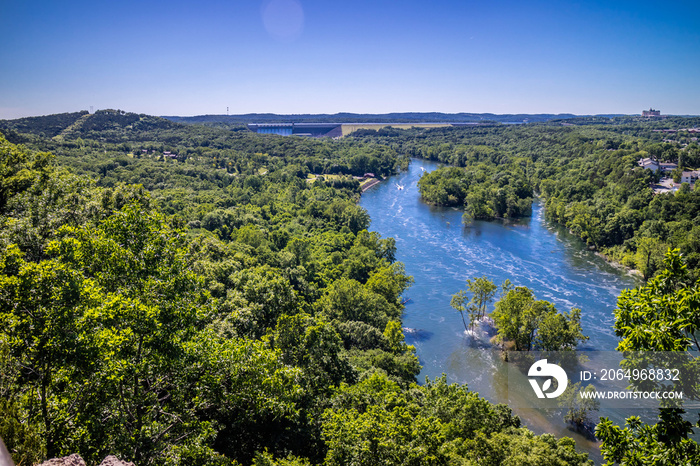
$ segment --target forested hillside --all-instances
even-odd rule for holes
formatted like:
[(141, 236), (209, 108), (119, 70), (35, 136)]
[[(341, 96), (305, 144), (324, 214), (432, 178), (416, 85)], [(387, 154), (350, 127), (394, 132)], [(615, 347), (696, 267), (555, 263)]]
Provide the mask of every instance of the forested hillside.
[(480, 127), (366, 131), (352, 135), (356, 141), (384, 144), (401, 154), (434, 160), (450, 165), (423, 176), (419, 184), (421, 194), (427, 202), (442, 205), (463, 206), (467, 217), (476, 219), (509, 218), (529, 215), (532, 198), (538, 194), (545, 204), (546, 215), (568, 228), (593, 248), (628, 267), (639, 269), (646, 279), (661, 270), (665, 252), (670, 247), (680, 249), (694, 276), (698, 276), (700, 265), (700, 191), (683, 184), (676, 193), (654, 194), (652, 184), (659, 181), (660, 174), (638, 167), (637, 160), (650, 157), (662, 162), (675, 162), (681, 166), (672, 176), (680, 176), (680, 171), (700, 168), (700, 147), (695, 134), (687, 130), (700, 127), (699, 118), (671, 118), (650, 121), (628, 118), (612, 119), (595, 118), (578, 121), (581, 125), (554, 123), (538, 125), (496, 125)]
[[(412, 282), (395, 258), (395, 242), (368, 230), (371, 219), (356, 203), (361, 189), (353, 174), (389, 175), (407, 163), (405, 147), (364, 140), (323, 141), (268, 136), (197, 126), (185, 126), (150, 116), (103, 111), (4, 122), (0, 146), (0, 405), (0, 434), (18, 464), (32, 464), (47, 458), (77, 453), (92, 463), (111, 453), (137, 464), (519, 464), (589, 464), (586, 455), (576, 453), (573, 440), (533, 435), (505, 405), (493, 406), (464, 386), (446, 384), (445, 378), (415, 384), (420, 367), (414, 348), (406, 344), (401, 329), (401, 294)], [(308, 182), (308, 173), (338, 175)]]

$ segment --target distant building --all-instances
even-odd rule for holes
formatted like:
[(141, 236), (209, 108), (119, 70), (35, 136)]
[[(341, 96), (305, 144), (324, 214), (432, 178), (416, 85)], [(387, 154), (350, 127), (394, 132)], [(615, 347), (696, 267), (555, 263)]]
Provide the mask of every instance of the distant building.
[(678, 168), (678, 167), (677, 163), (674, 163), (671, 162), (667, 163), (659, 163), (659, 168), (664, 172), (671, 172), (676, 169)]
[(638, 164), (639, 166), (645, 169), (649, 169), (655, 172), (660, 169), (659, 163), (656, 161), (650, 158), (639, 159)]
[(682, 174), (681, 179), (681, 183), (685, 183), (694, 184), (700, 177), (700, 170), (696, 170), (694, 171), (683, 171)]
[(661, 110), (655, 110), (651, 108), (649, 110), (645, 110), (642, 112), (642, 116), (645, 117), (657, 117), (661, 116), (660, 111)]
[(666, 173), (672, 172), (674, 170), (678, 167), (677, 163), (667, 162), (660, 163), (657, 161), (650, 158), (645, 158), (638, 161), (638, 165), (643, 168), (651, 170), (655, 172), (659, 170)]

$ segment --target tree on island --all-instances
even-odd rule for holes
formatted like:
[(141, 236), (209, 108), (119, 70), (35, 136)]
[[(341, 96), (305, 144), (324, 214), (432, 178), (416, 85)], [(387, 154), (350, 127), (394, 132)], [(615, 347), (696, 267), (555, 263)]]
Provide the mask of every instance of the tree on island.
[[(466, 279), (467, 287), (472, 296), (468, 301), (466, 290), (461, 290), (457, 293), (453, 295), (450, 303), (453, 308), (459, 311), (466, 331), (473, 330), (476, 322), (485, 316), (488, 303), (491, 302), (495, 293), (497, 286), (485, 276), (472, 279)], [(464, 317), (464, 312), (467, 312), (469, 317), (469, 324), (468, 327)]]
[(559, 313), (552, 303), (542, 300), (536, 300), (533, 291), (525, 287), (517, 287), (508, 290), (496, 304), (492, 315), (498, 334), (496, 339), (502, 343), (512, 342), (516, 351), (525, 351), (538, 350), (551, 351), (574, 350), (580, 341), (584, 341), (589, 338), (583, 334), (580, 322), (581, 310), (573, 307), (570, 312)]
[(467, 279), (466, 283), (469, 290), (473, 294), (472, 301), (476, 307), (477, 317), (480, 319), (484, 317), (486, 313), (486, 307), (492, 300), (496, 292), (497, 286), (485, 276), (472, 279)]
[[(465, 331), (469, 331), (472, 327), (471, 316), (473, 312), (473, 306), (469, 304), (470, 302), (467, 298), (466, 292), (464, 290), (460, 290), (459, 292), (453, 295), (450, 304), (453, 308), (459, 312), (461, 316), (465, 330)], [(467, 324), (464, 317), (464, 313), (465, 311), (469, 312), (470, 320), (469, 327)]]

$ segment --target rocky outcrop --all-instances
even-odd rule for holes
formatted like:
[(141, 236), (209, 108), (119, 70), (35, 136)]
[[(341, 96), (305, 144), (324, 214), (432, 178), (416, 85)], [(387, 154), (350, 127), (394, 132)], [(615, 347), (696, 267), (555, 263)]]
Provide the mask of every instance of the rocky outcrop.
[(0, 466), (14, 466), (14, 463), (10, 454), (4, 444), (2, 438), (0, 438)]
[[(86, 466), (85, 462), (77, 453), (66, 457), (49, 460), (40, 464), (39, 466)], [(131, 462), (125, 462), (112, 455), (108, 456), (101, 462), (99, 466), (136, 466)]]
[(46, 461), (40, 464), (40, 466), (86, 466), (86, 464), (82, 458), (77, 454), (73, 454), (66, 457), (61, 458), (57, 458)]
[(105, 458), (99, 466), (135, 466), (134, 463), (130, 462), (125, 462), (120, 460), (116, 457), (112, 455), (110, 455)]

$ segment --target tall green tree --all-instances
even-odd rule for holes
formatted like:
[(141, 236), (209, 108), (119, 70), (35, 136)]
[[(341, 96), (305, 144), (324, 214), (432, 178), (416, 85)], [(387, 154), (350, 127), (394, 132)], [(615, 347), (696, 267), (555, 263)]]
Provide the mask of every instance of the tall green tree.
[[(452, 307), (460, 313), (466, 330), (473, 330), (477, 322), (485, 316), (488, 303), (492, 300), (497, 288), (497, 286), (485, 276), (466, 280), (467, 288), (472, 295), (467, 301), (467, 291), (461, 290), (453, 296), (450, 303)], [(464, 316), (465, 311), (468, 315), (469, 319), (469, 325), (467, 326)]]
[(487, 305), (491, 302), (495, 294), (497, 287), (494, 283), (485, 276), (469, 279), (466, 281), (468, 290), (472, 293), (471, 301), (476, 305), (479, 318), (483, 318), (486, 314)]
[(525, 287), (516, 287), (506, 293), (495, 305), (495, 309), (492, 314), (498, 334), (502, 342), (512, 342), (516, 351), (530, 350), (543, 308), (534, 304), (536, 303), (533, 292)]
[(653, 276), (656, 271), (663, 267), (664, 258), (664, 254), (668, 247), (660, 239), (653, 237), (643, 237), (638, 240), (635, 260), (637, 267), (642, 273), (645, 280)]
[[(635, 364), (636, 352), (677, 352), (684, 355), (690, 349), (700, 349), (696, 335), (700, 326), (700, 283), (691, 281), (686, 265), (678, 250), (668, 250), (663, 270), (643, 286), (632, 290), (624, 290), (618, 300), (618, 307), (615, 311), (615, 332), (621, 339), (617, 349), (633, 358), (622, 363)], [(684, 410), (678, 407), (661, 407), (656, 425), (645, 425), (637, 416), (626, 419), (626, 427), (615, 426), (608, 418), (603, 418), (596, 429), (596, 436), (602, 440), (601, 452), (607, 461), (623, 464), (656, 465), (700, 464), (700, 445), (690, 437), (694, 432), (692, 423), (687, 420)], [(698, 358), (689, 353), (690, 358), (681, 371), (680, 387), (686, 398), (700, 399), (700, 366)]]
[(687, 265), (680, 254), (678, 249), (666, 252), (663, 271), (643, 286), (622, 292), (616, 305), (614, 330), (621, 339), (618, 345), (618, 351), (685, 351), (691, 348), (700, 352), (700, 342), (696, 334), (700, 329), (700, 282), (694, 282), (688, 272)]
[(557, 312), (556, 309), (552, 309), (544, 315), (539, 324), (536, 339), (536, 346), (541, 349), (547, 351), (564, 351), (575, 350), (578, 344), (589, 339), (583, 333), (581, 325), (581, 310), (573, 307), (570, 311), (561, 313)]
[(38, 421), (42, 426), (47, 456), (53, 456), (60, 452), (61, 439), (66, 433), (63, 429), (68, 420), (77, 414), (69, 408), (84, 399), (84, 389), (66, 393), (57, 388), (64, 384), (73, 385), (75, 380), (84, 380), (91, 371), (91, 360), (96, 356), (89, 344), (80, 323), (92, 307), (98, 307), (104, 295), (96, 284), (65, 264), (55, 260), (48, 260), (37, 263), (24, 261), (23, 254), (12, 244), (0, 256), (0, 323), (3, 340), (7, 346), (10, 364), (26, 382), (22, 388), (23, 394), (31, 400), (31, 408), (27, 414), (32, 423)]
[[(463, 323), (465, 331), (469, 331), (472, 327), (472, 323), (471, 319), (472, 311), (476, 309), (469, 304), (465, 290), (461, 290), (452, 296), (450, 303), (451, 307), (452, 307), (460, 313)], [(465, 312), (469, 312), (470, 320), (469, 327), (467, 324), (464, 315)], [(474, 311), (473, 314), (477, 314)]]

